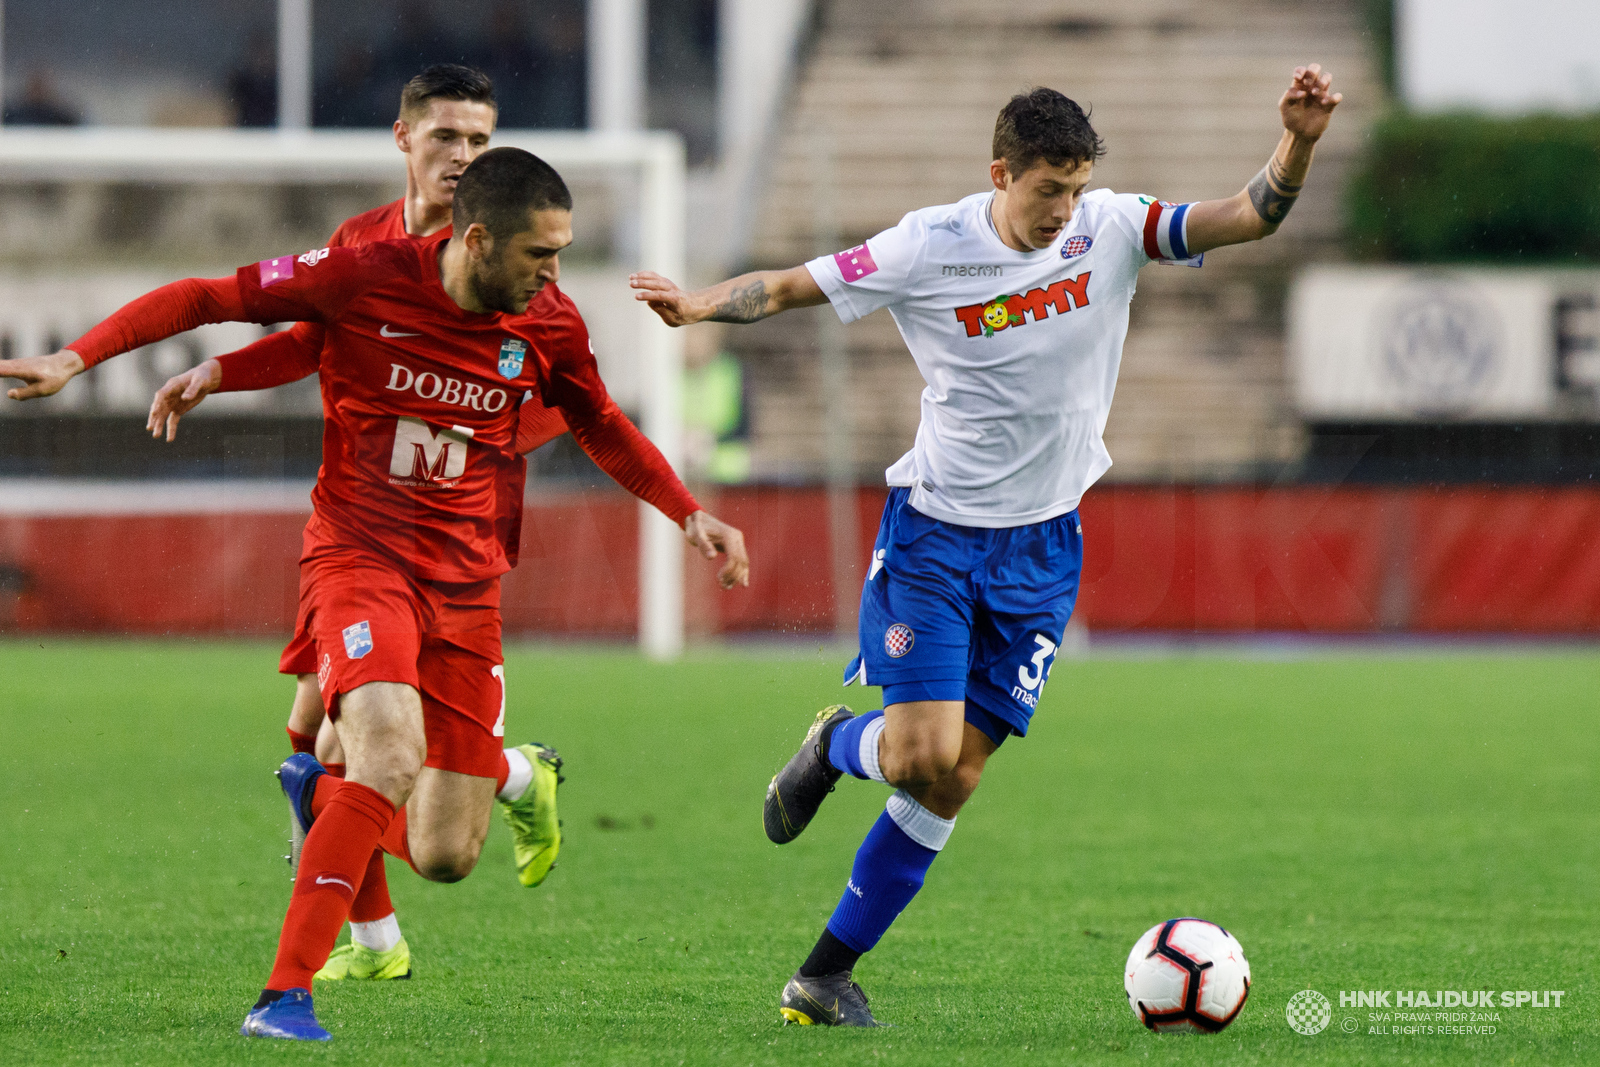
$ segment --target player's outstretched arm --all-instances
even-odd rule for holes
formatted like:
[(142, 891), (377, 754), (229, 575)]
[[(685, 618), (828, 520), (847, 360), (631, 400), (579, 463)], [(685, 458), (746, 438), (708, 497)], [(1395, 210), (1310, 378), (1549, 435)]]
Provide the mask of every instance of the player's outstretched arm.
[(300, 322), (288, 330), (271, 334), (243, 348), (212, 359), (168, 380), (154, 396), (146, 427), (156, 439), (174, 440), (179, 420), (212, 392), (252, 391), (271, 388), (303, 379), (318, 370), (325, 331), (320, 324)]
[[(580, 406), (565, 417), (575, 438), (598, 467), (631, 493), (653, 506), (682, 527), (688, 542), (712, 561), (721, 553), (727, 557), (718, 574), (723, 589), (749, 585), (749, 562), (742, 532), (704, 511), (655, 446), (604, 393), (597, 374), (587, 375), (594, 396), (600, 399), (598, 410), (590, 411)], [(519, 447), (524, 434), (519, 429)]]
[(68, 348), (51, 354), (0, 361), (0, 377), (20, 380), (24, 385), (9, 389), (6, 395), (13, 400), (24, 400), (47, 397), (59, 392), (71, 379), (86, 369), (85, 362), (76, 351)]
[(230, 276), (216, 279), (185, 279), (159, 288), (127, 304), (90, 331), (60, 351), (47, 355), (0, 361), (0, 378), (17, 378), (25, 385), (8, 390), (7, 395), (17, 401), (53, 396), (76, 375), (106, 359), (210, 323), (251, 320), (242, 303), (236, 278)]
[(673, 282), (653, 272), (640, 272), (629, 276), (636, 300), (645, 302), (670, 326), (682, 326), (703, 321), (751, 323), (789, 309), (825, 304), (828, 299), (805, 266), (800, 266), (782, 271), (765, 271), (746, 274), (705, 289), (685, 293)]
[(727, 556), (718, 574), (719, 583), (723, 589), (749, 585), (749, 560), (742, 532), (701, 509), (686, 517), (683, 528), (688, 543), (699, 550), (707, 560), (715, 560), (720, 553)]
[(207, 395), (218, 390), (222, 379), (221, 366), (216, 358), (211, 358), (181, 374), (171, 377), (155, 394), (147, 421), (147, 430), (158, 440), (164, 435), (167, 442), (175, 440), (178, 424), (182, 416), (198, 405)]
[(1222, 246), (1258, 240), (1275, 232), (1297, 199), (1310, 168), (1317, 139), (1321, 137), (1343, 95), (1332, 90), (1332, 77), (1316, 64), (1297, 68), (1291, 85), (1280, 100), (1279, 109), (1285, 131), (1272, 158), (1239, 194), (1227, 199), (1197, 202), (1189, 210), (1187, 225), (1187, 248), (1195, 254)]

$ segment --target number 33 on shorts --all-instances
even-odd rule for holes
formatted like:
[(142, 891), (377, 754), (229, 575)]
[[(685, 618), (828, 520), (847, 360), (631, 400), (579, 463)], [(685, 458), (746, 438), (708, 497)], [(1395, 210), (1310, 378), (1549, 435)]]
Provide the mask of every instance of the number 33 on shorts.
[(1037, 705), (1039, 692), (1047, 679), (1058, 647), (1056, 643), (1042, 634), (1035, 634), (1034, 639), (1036, 646), (1030, 661), (1018, 667), (1019, 686), (1015, 688), (1012, 695), (1032, 707)]

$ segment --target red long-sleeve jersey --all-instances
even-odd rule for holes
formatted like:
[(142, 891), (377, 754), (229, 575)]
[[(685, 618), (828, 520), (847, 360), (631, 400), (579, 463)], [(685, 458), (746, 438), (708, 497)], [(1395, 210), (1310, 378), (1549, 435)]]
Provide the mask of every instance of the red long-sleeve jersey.
[(326, 330), (319, 361), (325, 413), (323, 464), (313, 496), (316, 518), (308, 529), (308, 551), (320, 543), (356, 546), (390, 555), (422, 578), (463, 583), (492, 577), (509, 570), (507, 520), (500, 490), (521, 458), (515, 450), (520, 408), (531, 398), (559, 411), (586, 448), (606, 461), (618, 481), (680, 523), (700, 507), (657, 451), (614, 406), (598, 374), (585, 327), (574, 305), (552, 284), (541, 297), (541, 315), (474, 314), (461, 309), (443, 290), (437, 263), (446, 234), (429, 238), (318, 250), (242, 268), (234, 278), (177, 282), (131, 303), (71, 346), (88, 364), (211, 321), (315, 321)]
[[(217, 392), (248, 391), (270, 388), (300, 380), (318, 371), (324, 336), (322, 325), (314, 322), (297, 322), (288, 330), (275, 333), (239, 350), (217, 357), (222, 369), (222, 383)], [(449, 226), (425, 238), (414, 237), (405, 230), (404, 198), (344, 220), (330, 237), (328, 247), (355, 247), (387, 240), (421, 240), (447, 238), (452, 231)], [(537, 397), (524, 403), (519, 413), (517, 452), (528, 453), (569, 430), (559, 411), (547, 406)], [(549, 309), (537, 299), (526, 313), (537, 316)]]
[[(217, 357), (222, 369), (222, 383), (217, 391), (251, 391), (278, 386), (305, 378), (318, 370), (325, 333), (321, 324), (316, 322), (295, 322), (289, 330), (272, 334), (240, 350)], [(427, 240), (411, 236), (405, 229), (404, 198), (344, 220), (329, 238), (328, 247), (355, 247), (387, 240)], [(451, 229), (446, 227), (430, 237), (449, 236)]]
[[(220, 392), (268, 389), (303, 379), (318, 371), (325, 334), (321, 323), (297, 321), (290, 329), (275, 333), (237, 351), (217, 357), (222, 369)], [(343, 221), (332, 234), (328, 247), (355, 247), (387, 240), (424, 240), (450, 236), (450, 226), (424, 239), (406, 232), (403, 198)], [(515, 451), (524, 455), (569, 431), (559, 411), (545, 405), (538, 396), (526, 401), (520, 408)], [(515, 566), (519, 554), (526, 464), (515, 464), (505, 472), (500, 518), (509, 564)], [(601, 468), (620, 482), (625, 478), (627, 451), (614, 449), (607, 454), (622, 465), (616, 470)], [(537, 300), (527, 313), (535, 316), (548, 313), (548, 306)], [(623, 432), (639, 433), (631, 424)]]

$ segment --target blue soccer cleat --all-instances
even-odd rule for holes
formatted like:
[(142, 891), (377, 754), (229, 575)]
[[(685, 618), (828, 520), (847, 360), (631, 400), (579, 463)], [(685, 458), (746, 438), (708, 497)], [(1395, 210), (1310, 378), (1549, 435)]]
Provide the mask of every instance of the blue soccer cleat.
[(314, 1014), (312, 996), (308, 990), (295, 988), (288, 990), (277, 1000), (263, 1007), (253, 1009), (248, 1013), (240, 1032), (245, 1036), (307, 1041), (330, 1041), (332, 1035), (320, 1026)]
[(311, 754), (296, 753), (284, 761), (276, 773), (283, 792), (289, 803), (291, 818), (291, 830), (289, 862), (292, 880), (297, 873), (299, 859), (305, 840), (313, 821), (311, 806), (317, 780), (327, 772)]

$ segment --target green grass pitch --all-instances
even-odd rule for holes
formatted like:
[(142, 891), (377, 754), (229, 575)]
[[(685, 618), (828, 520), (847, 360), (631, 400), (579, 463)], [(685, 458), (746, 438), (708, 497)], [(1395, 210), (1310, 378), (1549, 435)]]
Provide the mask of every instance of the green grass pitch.
[[(241, 1038), (236, 1030), (267, 974), (288, 892), (284, 806), (270, 772), (288, 749), (282, 730), (291, 690), (265, 644), (9, 641), (0, 655), (0, 1063), (548, 1064), (1589, 1063), (1600, 1061), (1595, 958), (1600, 944), (1600, 734), (1595, 730), (1599, 655), (1526, 652), (1093, 659), (1059, 663), (1030, 737), (1004, 746), (918, 899), (857, 971), (877, 1013), (896, 1028), (852, 1032), (780, 1026), (775, 999), (835, 904), (858, 841), (886, 798), (883, 787), (845, 780), (804, 837), (781, 850), (764, 841), (758, 812), (764, 788), (819, 706), (842, 698), (834, 652), (708, 651), (662, 667), (617, 650), (517, 648), (508, 653), (510, 739), (555, 742), (569, 761), (562, 801), (568, 835), (558, 870), (536, 891), (516, 885), (506, 830), (497, 820), (478, 870), (460, 885), (430, 885), (391, 861), (391, 884), (417, 973), (410, 983), (318, 985), (317, 1008), (336, 1041), (320, 1048)], [(1242, 1018), (1220, 1037), (1152, 1035), (1136, 1025), (1121, 988), (1121, 965), (1134, 939), (1157, 920), (1187, 913), (1222, 922), (1242, 939), (1256, 980)], [(1367, 1012), (1337, 1007), (1340, 989), (1564, 990), (1561, 1009), (1503, 1008), (1493, 1036), (1369, 1034)], [(1283, 1008), (1304, 987), (1334, 999), (1333, 1026), (1311, 1038), (1288, 1029)]]

